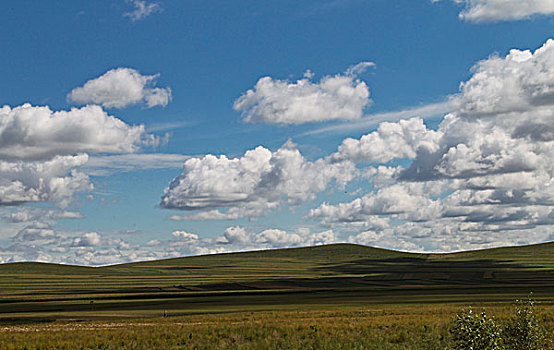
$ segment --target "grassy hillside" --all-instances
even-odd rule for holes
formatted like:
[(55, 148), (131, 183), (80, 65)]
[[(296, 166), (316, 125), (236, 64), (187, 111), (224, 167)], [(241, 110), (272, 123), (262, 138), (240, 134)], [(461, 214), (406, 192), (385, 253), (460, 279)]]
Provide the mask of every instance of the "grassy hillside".
[(221, 312), (236, 310), (270, 310), (276, 308), (295, 308), (308, 305), (353, 305), (382, 303), (395, 304), (399, 303), (438, 302), (462, 303), (470, 301), (505, 301), (523, 297), (532, 290), (541, 299), (551, 298), (554, 293), (554, 243), (504, 248), (447, 254), (414, 254), (349, 244), (338, 244), (323, 246), (189, 257), (100, 267), (85, 267), (36, 263), (0, 264), (0, 318), (21, 317), (98, 317), (159, 315), (162, 309), (178, 314)]

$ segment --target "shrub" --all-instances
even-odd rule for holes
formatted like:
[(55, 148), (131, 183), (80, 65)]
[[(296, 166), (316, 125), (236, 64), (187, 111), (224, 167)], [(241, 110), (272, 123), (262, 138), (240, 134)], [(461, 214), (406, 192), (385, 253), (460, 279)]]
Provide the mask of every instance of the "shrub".
[(493, 318), (489, 318), (484, 310), (479, 314), (470, 309), (467, 311), (463, 311), (457, 315), (453, 326), (450, 331), (454, 344), (454, 349), (465, 350), (493, 350), (504, 349), (502, 345), (501, 329), (496, 324)]
[(535, 302), (530, 294), (528, 300), (516, 301), (515, 314), (509, 321), (506, 326), (504, 331), (506, 344), (506, 349), (523, 350), (531, 350), (542, 349), (545, 339), (544, 330), (541, 326), (537, 317), (535, 307)]

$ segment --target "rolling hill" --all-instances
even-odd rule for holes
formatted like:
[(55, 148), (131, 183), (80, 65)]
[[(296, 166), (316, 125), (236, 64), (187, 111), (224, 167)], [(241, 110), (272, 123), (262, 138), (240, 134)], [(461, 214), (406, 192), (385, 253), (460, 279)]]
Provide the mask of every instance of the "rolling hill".
[(523, 297), (530, 292), (543, 299), (554, 298), (554, 242), (536, 245), (500, 248), (445, 254), (415, 254), (350, 244), (337, 244), (321, 246), (199, 256), (132, 263), (100, 267), (86, 267), (39, 263), (12, 263), (0, 265), (0, 317), (99, 317), (107, 315), (130, 315), (147, 316), (168, 309), (175, 313), (220, 312), (238, 309), (265, 309), (311, 305), (354, 305), (371, 303), (492, 302), (511, 300)]

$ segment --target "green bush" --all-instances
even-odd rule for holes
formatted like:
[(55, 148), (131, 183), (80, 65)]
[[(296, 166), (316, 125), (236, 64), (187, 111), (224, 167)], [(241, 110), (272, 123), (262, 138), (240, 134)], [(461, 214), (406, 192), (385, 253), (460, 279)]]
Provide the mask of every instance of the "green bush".
[(533, 350), (542, 349), (545, 341), (545, 336), (544, 331), (537, 317), (535, 307), (535, 302), (530, 294), (529, 300), (516, 301), (515, 314), (509, 321), (505, 327), (504, 334), (505, 338), (506, 348), (510, 350)]
[(485, 311), (478, 314), (469, 309), (468, 311), (463, 311), (457, 315), (453, 326), (450, 331), (454, 344), (454, 349), (465, 350), (493, 350), (504, 349), (502, 342), (501, 329), (498, 327), (493, 318), (489, 318)]

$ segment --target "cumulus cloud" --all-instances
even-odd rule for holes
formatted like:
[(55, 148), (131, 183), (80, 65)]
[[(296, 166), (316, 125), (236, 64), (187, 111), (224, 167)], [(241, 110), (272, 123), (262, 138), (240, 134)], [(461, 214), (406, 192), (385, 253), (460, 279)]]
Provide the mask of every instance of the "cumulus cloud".
[(196, 240), (198, 239), (198, 235), (184, 231), (173, 231), (172, 234), (173, 237), (178, 240), (191, 241)]
[(237, 227), (230, 227), (226, 229), (223, 235), (223, 240), (220, 240), (221, 243), (232, 244), (243, 244), (252, 243), (252, 239), (251, 236), (244, 228), (236, 226)]
[[(54, 202), (60, 207), (67, 207), (72, 200), (76, 198), (76, 193), (92, 191), (93, 186), (87, 174), (89, 168), (84, 168), (89, 159), (88, 153), (128, 153), (137, 151), (146, 146), (154, 146), (160, 143), (160, 138), (145, 132), (144, 125), (132, 126), (108, 114), (99, 106), (88, 106), (67, 111), (53, 111), (47, 106), (42, 107), (24, 104), (16, 107), (4, 106), (0, 109), (0, 205), (9, 206), (32, 202)], [(49, 220), (79, 217), (79, 213), (66, 212), (54, 214), (43, 213), (43, 217)], [(96, 167), (107, 167), (109, 156), (102, 156), (103, 163), (95, 160)], [(129, 160), (124, 168), (132, 167), (134, 163), (140, 162), (141, 156)], [(168, 157), (157, 157), (157, 162), (167, 165)], [(154, 168), (152, 157), (141, 157)], [(23, 216), (12, 220), (24, 220)]]
[[(452, 0), (456, 3), (465, 4), (465, 8), (459, 15), (460, 18), (466, 21), (479, 23), (505, 21), (527, 19), (536, 15), (550, 15), (554, 14), (554, 3), (549, 0)], [(434, 3), (440, 0), (433, 0)]]
[(81, 237), (77, 237), (73, 239), (72, 246), (75, 247), (83, 247), (96, 246), (100, 244), (100, 236), (98, 233), (94, 232), (90, 232), (88, 233), (84, 233)]
[(87, 175), (86, 175), (74, 169), (84, 164), (89, 157), (85, 154), (74, 156), (56, 156), (50, 160), (44, 161), (8, 161), (0, 160), (0, 205), (13, 205), (28, 202), (39, 202), (54, 201), (59, 202), (63, 206), (69, 202), (76, 192), (86, 191), (90, 191), (93, 187)]
[(513, 50), (505, 57), (494, 56), (480, 62), (473, 68), (474, 74), (467, 82), (461, 84), (461, 94), (456, 98), (459, 106), (458, 110), (447, 115), (439, 126), (437, 132), (440, 137), (440, 144), (436, 151), (422, 150), (404, 175), (404, 179), (422, 179), (439, 177), (454, 178), (469, 178), (477, 176), (508, 173), (541, 171), (551, 172), (547, 159), (552, 153), (551, 141), (548, 126), (543, 133), (527, 132), (529, 125), (552, 125), (554, 110), (554, 40), (548, 40), (542, 47), (533, 52), (529, 51)]
[(334, 243), (338, 241), (337, 235), (331, 230), (313, 233), (307, 228), (300, 228), (295, 232), (290, 232), (278, 229), (267, 229), (257, 233), (240, 226), (234, 226), (227, 228), (222, 236), (214, 239), (205, 240), (204, 243), (216, 242), (217, 244), (232, 245), (237, 249), (281, 248), (303, 246), (310, 246)]
[(133, 11), (128, 12), (124, 13), (124, 16), (128, 17), (134, 22), (141, 20), (149, 16), (154, 13), (161, 12), (162, 9), (159, 3), (153, 2), (149, 2), (146, 0), (127, 0), (128, 3), (132, 4), (134, 8)]
[(145, 103), (148, 108), (156, 106), (166, 106), (171, 100), (171, 91), (170, 87), (164, 88), (155, 87), (156, 80), (159, 74), (153, 75), (142, 75), (135, 69), (122, 67), (110, 70), (101, 76), (88, 81), (81, 87), (74, 88), (67, 96), (68, 100), (74, 103), (81, 104), (94, 104), (101, 105), (106, 108), (122, 108), (141, 103)]
[(393, 159), (410, 158), (414, 158), (417, 152), (421, 147), (431, 152), (437, 149), (438, 146), (439, 134), (435, 131), (427, 129), (421, 118), (413, 118), (408, 120), (402, 120), (396, 123), (385, 122), (380, 124), (378, 130), (369, 134), (363, 136), (359, 139), (348, 138), (343, 141), (334, 157), (337, 159), (349, 159), (357, 163), (364, 162), (370, 163), (372, 162), (385, 163)]
[[(354, 164), (348, 161), (332, 162), (327, 159), (319, 159), (315, 161), (307, 161), (292, 142), (287, 142), (283, 147), (273, 152), (261, 146), (246, 152), (242, 157), (229, 159), (225, 156), (207, 155), (201, 158), (193, 158), (186, 161), (183, 167), (183, 173), (172, 181), (162, 197), (161, 206), (165, 208), (188, 210), (197, 210), (225, 208), (231, 208), (229, 213), (233, 218), (246, 215), (258, 216), (278, 206), (282, 203), (297, 204), (315, 198), (315, 194), (326, 189), (331, 180), (335, 180), (339, 187), (344, 185), (353, 178), (356, 171)], [(228, 218), (224, 214), (211, 211), (210, 216), (214, 217), (219, 215), (223, 218)]]
[(83, 152), (102, 153), (125, 153), (138, 151), (141, 146), (156, 144), (157, 138), (146, 133), (143, 125), (131, 126), (116, 118), (109, 115), (98, 106), (87, 106), (79, 109), (74, 108), (69, 111), (58, 111), (54, 112), (48, 107), (41, 107), (24, 104), (17, 107), (3, 106), (0, 110), (0, 159), (26, 159), (31, 160), (48, 159), (56, 155), (72, 155)]
[[(475, 248), (522, 243), (530, 243), (548, 239), (548, 228), (552, 221), (554, 208), (552, 198), (554, 194), (554, 143), (551, 127), (554, 121), (554, 41), (548, 40), (543, 46), (533, 52), (528, 50), (512, 50), (504, 57), (492, 56), (476, 64), (471, 78), (460, 85), (460, 93), (453, 98), (454, 109), (444, 117), (436, 130), (428, 130), (420, 119), (381, 124), (378, 130), (358, 139), (346, 139), (332, 157), (336, 159), (348, 159), (354, 162), (385, 163), (394, 159), (411, 159), (408, 168), (397, 167), (372, 166), (361, 172), (371, 185), (367, 194), (348, 202), (340, 203), (324, 203), (310, 212), (308, 217), (330, 227), (345, 227), (351, 230), (365, 229), (362, 233), (352, 234), (350, 239), (354, 242), (370, 242), (384, 246), (405, 249), (428, 249), (445, 250)], [(384, 219), (394, 220), (380, 227), (375, 227), (374, 223)]]
[(325, 76), (317, 83), (311, 80), (312, 75), (308, 74), (303, 78), (293, 82), (265, 77), (259, 79), (255, 86), (236, 100), (233, 107), (237, 111), (241, 112), (244, 122), (258, 122), (284, 124), (297, 124), (335, 120), (352, 120), (361, 118), (363, 111), (371, 102), (367, 85), (362, 81), (356, 78), (357, 74), (373, 64), (369, 62), (363, 62), (352, 67), (343, 75)]
[(461, 113), (469, 117), (511, 112), (520, 112), (554, 105), (554, 68), (552, 62), (554, 58), (554, 40), (550, 39), (537, 51), (512, 49), (506, 57), (492, 56), (480, 62), (473, 67), (474, 75), (466, 82), (461, 84), (462, 93), (459, 99)]
[(422, 220), (430, 220), (440, 216), (441, 209), (441, 202), (432, 200), (427, 196), (427, 192), (424, 185), (420, 183), (398, 183), (379, 190), (347, 203), (341, 203), (337, 205), (332, 205), (324, 203), (316, 209), (312, 209), (309, 214), (309, 218), (321, 218), (324, 223), (335, 222), (367, 222), (371, 217), (387, 215), (399, 219)]

